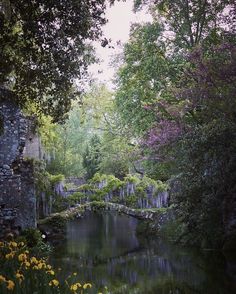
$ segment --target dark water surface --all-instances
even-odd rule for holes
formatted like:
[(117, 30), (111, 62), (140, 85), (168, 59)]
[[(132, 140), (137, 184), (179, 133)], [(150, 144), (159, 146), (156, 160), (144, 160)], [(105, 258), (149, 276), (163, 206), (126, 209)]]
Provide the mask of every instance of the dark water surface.
[(65, 241), (58, 245), (56, 247), (51, 260), (54, 266), (62, 268), (61, 274), (63, 278), (74, 272), (78, 272), (78, 280), (86, 282), (90, 282), (94, 285), (92, 293), (97, 293), (107, 286), (111, 293), (174, 294), (191, 294), (195, 293), (208, 294), (236, 294), (236, 259), (231, 256), (226, 256), (214, 251), (200, 251), (174, 246), (157, 239), (155, 240), (141, 240), (136, 237), (135, 232), (138, 221), (134, 218), (119, 214), (106, 212), (107, 213), (90, 213), (84, 219), (67, 222), (67, 237)]

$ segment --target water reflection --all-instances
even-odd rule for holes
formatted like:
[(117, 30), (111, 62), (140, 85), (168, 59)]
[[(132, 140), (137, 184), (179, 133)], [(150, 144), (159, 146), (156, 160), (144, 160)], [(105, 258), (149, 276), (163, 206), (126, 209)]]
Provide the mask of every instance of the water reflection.
[[(62, 278), (73, 272), (79, 272), (79, 279), (82, 281), (88, 281), (98, 286), (94, 293), (106, 286), (114, 293), (126, 293), (179, 294), (205, 293), (208, 294), (231, 294), (236, 293), (236, 288), (233, 280), (235, 277), (235, 271), (230, 271), (229, 267), (234, 268), (235, 264), (229, 256), (229, 262), (221, 255), (214, 252), (206, 252), (202, 253), (177, 247), (163, 242), (159, 240), (138, 240), (135, 234), (135, 229), (137, 225), (137, 220), (133, 218), (123, 215), (107, 213), (99, 214), (88, 214), (84, 219), (76, 221), (69, 222), (67, 226), (67, 239), (65, 243), (58, 245), (52, 258), (53, 265), (63, 268), (62, 274)], [(231, 277), (226, 271), (231, 272)]]

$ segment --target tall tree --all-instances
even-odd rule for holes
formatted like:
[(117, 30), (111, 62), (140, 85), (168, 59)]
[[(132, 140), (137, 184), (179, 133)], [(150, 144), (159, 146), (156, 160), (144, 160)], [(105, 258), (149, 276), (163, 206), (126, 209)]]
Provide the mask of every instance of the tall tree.
[(75, 0), (54, 0), (50, 1), (44, 0), (35, 1), (19, 0), (1, 0), (0, 6), (0, 85), (4, 84), (10, 86), (18, 95), (20, 104), (24, 104), (28, 101), (33, 102), (43, 112), (52, 116), (55, 120), (60, 121), (71, 106), (71, 99), (75, 98), (79, 90), (73, 87), (74, 83), (79, 80), (81, 84), (87, 68), (88, 64), (95, 60), (94, 59), (89, 41), (99, 40), (102, 37), (101, 26), (106, 23), (104, 13), (106, 5), (105, 0), (96, 1), (92, 0), (85, 1)]

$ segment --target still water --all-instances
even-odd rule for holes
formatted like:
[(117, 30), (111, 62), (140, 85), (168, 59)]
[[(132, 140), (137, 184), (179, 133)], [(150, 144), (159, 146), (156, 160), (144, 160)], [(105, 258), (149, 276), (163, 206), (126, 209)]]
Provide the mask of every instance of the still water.
[(157, 239), (148, 240), (137, 238), (135, 231), (138, 221), (134, 218), (119, 214), (106, 212), (107, 213), (88, 213), (83, 219), (68, 222), (67, 227), (67, 236), (65, 241), (57, 245), (51, 259), (54, 266), (62, 268), (61, 275), (61, 279), (74, 272), (78, 272), (78, 280), (86, 282), (91, 282), (94, 286), (91, 293), (97, 293), (104, 290), (104, 286), (107, 286), (111, 293), (146, 294), (192, 294), (196, 293), (203, 294), (232, 294), (236, 293), (236, 260), (231, 256), (224, 256), (220, 253), (209, 251), (198, 251), (174, 246)]

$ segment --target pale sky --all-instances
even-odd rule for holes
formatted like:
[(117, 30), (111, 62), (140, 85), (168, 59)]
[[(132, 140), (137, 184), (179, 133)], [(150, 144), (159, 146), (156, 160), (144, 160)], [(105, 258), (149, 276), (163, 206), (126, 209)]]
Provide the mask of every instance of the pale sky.
[(134, 14), (132, 11), (133, 4), (133, 0), (126, 0), (126, 2), (115, 2), (115, 5), (107, 8), (106, 15), (108, 22), (103, 29), (104, 34), (107, 39), (112, 39), (112, 44), (115, 48), (114, 49), (106, 47), (104, 48), (99, 45), (101, 44), (95, 44), (97, 55), (102, 61), (98, 64), (90, 66), (89, 70), (94, 77), (96, 79), (100, 82), (104, 82), (110, 87), (112, 87), (112, 80), (115, 70), (110, 64), (112, 60), (111, 56), (122, 52), (121, 46), (117, 45), (118, 40), (123, 44), (128, 41), (130, 28), (131, 24), (137, 22), (143, 22), (151, 20), (151, 16), (146, 12), (141, 12)]

